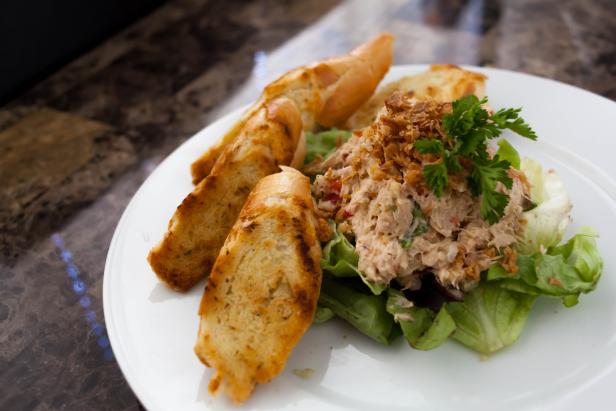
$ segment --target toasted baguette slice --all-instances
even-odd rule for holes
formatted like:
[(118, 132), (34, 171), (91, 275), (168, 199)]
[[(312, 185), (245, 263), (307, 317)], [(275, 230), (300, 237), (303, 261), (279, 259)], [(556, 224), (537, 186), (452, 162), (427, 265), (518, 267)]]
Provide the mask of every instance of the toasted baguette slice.
[(149, 252), (148, 261), (159, 278), (171, 288), (185, 292), (208, 274), (228, 233), (235, 221), (249, 193), (261, 178), (276, 172), (280, 165), (288, 165), (293, 158), (301, 133), (301, 123), (300, 114), (295, 104), (287, 98), (280, 98), (272, 101), (258, 110), (243, 127), (241, 137), (228, 147), (218, 160), (209, 176), (198, 184), (177, 209), (170, 221), (168, 230), (161, 242)]
[(412, 93), (415, 98), (420, 99), (431, 98), (439, 101), (448, 102), (461, 98), (465, 95), (474, 94), (481, 98), (485, 95), (485, 83), (486, 77), (482, 74), (466, 70), (450, 64), (432, 65), (429, 70), (416, 75), (404, 77), (397, 81), (387, 84), (358, 109), (346, 122), (345, 128), (357, 130), (366, 127), (374, 121), (378, 112), (382, 108), (387, 97), (397, 90), (407, 93)]
[(370, 97), (391, 65), (393, 36), (388, 33), (381, 33), (347, 55), (322, 61), (309, 66), (303, 66), (288, 72), (273, 82), (265, 88), (260, 98), (224, 136), (220, 142), (205, 153), (190, 166), (194, 184), (207, 176), (226, 145), (230, 144), (238, 138), (244, 125), (263, 103), (284, 96), (294, 100), (302, 114), (303, 129), (307, 131), (314, 129), (317, 124), (328, 127), (340, 125), (363, 103)]
[(218, 257), (208, 281), (200, 306), (200, 323), (195, 351), (202, 363), (217, 370), (209, 383), (209, 392), (214, 393), (221, 389), (236, 403), (245, 402), (257, 383), (266, 383), (282, 371), (292, 349), (310, 325), (315, 311), (321, 282), (320, 260), (321, 256), (314, 205), (310, 192), (309, 179), (294, 169), (286, 168), (283, 172), (262, 178), (249, 196)]

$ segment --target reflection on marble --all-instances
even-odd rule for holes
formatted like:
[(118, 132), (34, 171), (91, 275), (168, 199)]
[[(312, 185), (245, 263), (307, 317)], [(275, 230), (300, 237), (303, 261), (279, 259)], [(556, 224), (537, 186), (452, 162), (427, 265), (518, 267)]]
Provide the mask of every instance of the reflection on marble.
[[(555, 78), (616, 100), (616, 17), (611, 0), (387, 0), (307, 0), (302, 2), (174, 0), (63, 68), (0, 110), (0, 410), (79, 409), (135, 410), (139, 406), (106, 346), (102, 306), (102, 276), (107, 248), (122, 211), (143, 180), (171, 150), (219, 116), (255, 99), (265, 84), (292, 67), (346, 51), (382, 29), (396, 34), (395, 59), (396, 64), (445, 62), (494, 66)], [(153, 290), (150, 298), (156, 302), (169, 297), (164, 290)]]
[(602, 12), (608, 9), (608, 1), (598, 2), (570, 1), (566, 2), (526, 0), (510, 1), (494, 0), (442, 1), (418, 1), (390, 0), (384, 8), (382, 2), (358, 1), (345, 1), (330, 12), (319, 21), (265, 56), (257, 79), (254, 69), (247, 82), (222, 105), (213, 111), (214, 118), (252, 101), (258, 94), (262, 86), (298, 64), (303, 64), (350, 49), (378, 31), (387, 30), (395, 35), (394, 64), (433, 63), (447, 63), (489, 66), (514, 70), (551, 78), (584, 88), (616, 100), (616, 30), (616, 14)]

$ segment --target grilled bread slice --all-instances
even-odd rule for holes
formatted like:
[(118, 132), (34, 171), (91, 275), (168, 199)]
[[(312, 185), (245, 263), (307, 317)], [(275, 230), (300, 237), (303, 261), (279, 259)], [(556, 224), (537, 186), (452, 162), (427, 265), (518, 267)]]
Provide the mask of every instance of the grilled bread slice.
[(261, 178), (276, 172), (280, 165), (288, 165), (292, 160), (302, 132), (300, 114), (294, 102), (287, 98), (279, 98), (261, 106), (242, 128), (241, 137), (227, 147), (206, 179), (202, 180), (178, 207), (169, 223), (168, 231), (161, 242), (149, 252), (148, 261), (155, 272), (162, 281), (175, 290), (186, 291), (209, 274), (211, 268), (228, 233), (235, 221), (249, 193)]
[(368, 100), (391, 65), (393, 36), (383, 32), (352, 51), (347, 55), (326, 60), (290, 71), (273, 82), (265, 88), (260, 98), (224, 136), (218, 144), (211, 148), (192, 164), (191, 171), (195, 185), (208, 175), (226, 145), (230, 144), (240, 136), (245, 123), (251, 118), (263, 103), (284, 96), (294, 101), (302, 114), (303, 129), (307, 131), (314, 129), (317, 124), (328, 127), (340, 125), (363, 103)]
[(452, 64), (442, 64), (440, 65), (432, 65), (429, 70), (416, 75), (404, 77), (399, 80), (385, 85), (350, 117), (345, 124), (346, 128), (355, 130), (364, 128), (374, 121), (378, 112), (382, 108), (387, 97), (397, 90), (407, 93), (412, 93), (413, 97), (420, 99), (430, 98), (438, 101), (449, 102), (470, 94), (474, 94), (481, 98), (485, 95), (485, 83), (486, 77), (482, 74), (466, 70)]
[(193, 180), (200, 182), (177, 209), (169, 224), (169, 228), (162, 241), (150, 251), (148, 258), (150, 264), (160, 279), (172, 288), (182, 291), (188, 290), (201, 279), (207, 276), (228, 232), (236, 218), (247, 195), (259, 179), (276, 171), (278, 165), (302, 165), (305, 149), (301, 128), (313, 128), (317, 121), (325, 125), (341, 122), (371, 94), (391, 63), (391, 34), (382, 34), (354, 51), (350, 55), (295, 70), (266, 87), (260, 99), (224, 137), (222, 142), (196, 162), (204, 166), (193, 166)]
[(237, 404), (246, 400), (257, 383), (266, 383), (281, 372), (292, 349), (310, 325), (316, 308), (321, 280), (320, 258), (321, 252), (318, 235), (318, 224), (310, 191), (309, 179), (294, 169), (286, 168), (283, 172), (265, 177), (257, 185), (249, 196), (214, 265), (200, 305), (200, 323), (195, 352), (204, 364), (216, 370), (208, 386), (211, 394), (221, 389)]

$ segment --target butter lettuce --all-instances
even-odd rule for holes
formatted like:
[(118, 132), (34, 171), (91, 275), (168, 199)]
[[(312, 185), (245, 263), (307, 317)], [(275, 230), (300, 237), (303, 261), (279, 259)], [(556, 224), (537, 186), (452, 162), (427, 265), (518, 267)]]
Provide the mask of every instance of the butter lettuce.
[(562, 297), (564, 305), (569, 307), (576, 304), (580, 294), (590, 292), (595, 289), (601, 275), (603, 267), (603, 262), (598, 250), (596, 240), (597, 234), (591, 228), (583, 227), (580, 232), (564, 244), (547, 249), (545, 253), (537, 252), (530, 255), (519, 255), (518, 260), (518, 271), (510, 274), (499, 265), (492, 266), (489, 270), (486, 279), (501, 287), (532, 295), (545, 295)]
[(387, 300), (386, 309), (400, 326), (404, 336), (413, 348), (421, 350), (430, 350), (436, 348), (445, 342), (456, 328), (454, 321), (444, 306), (436, 313), (430, 309), (413, 306), (411, 302), (407, 300), (401, 291), (395, 290), (390, 288), (387, 292)]
[(498, 142), (499, 147), (496, 153), (500, 160), (505, 160), (509, 162), (511, 166), (516, 169), (520, 169), (521, 162), (520, 161), (520, 157), (516, 149), (507, 141), (507, 140), (503, 139)]
[(324, 276), (320, 295), (318, 303), (320, 307), (329, 309), (337, 316), (345, 320), (364, 334), (381, 343), (387, 345), (399, 334), (393, 318), (386, 310), (386, 302), (385, 295), (368, 295), (361, 292), (334, 279)]
[(455, 330), (452, 335), (453, 339), (474, 350), (487, 355), (502, 349), (514, 343), (520, 335), (528, 317), (536, 296), (516, 292), (488, 283), (480, 283), (478, 287), (465, 295), (464, 301), (460, 302), (448, 303), (446, 309), (455, 322)]
[(333, 275), (339, 277), (353, 277), (358, 275), (358, 271), (357, 267), (359, 258), (353, 245), (348, 241), (344, 235), (338, 232), (336, 225), (332, 222), (330, 226), (334, 237), (327, 243), (323, 249), (321, 264), (322, 268)]
[(376, 284), (368, 280), (358, 268), (358, 262), (359, 258), (354, 247), (346, 238), (343, 234), (339, 233), (335, 224), (330, 222), (333, 234), (333, 238), (324, 246), (321, 262), (321, 268), (325, 271), (337, 277), (360, 277), (362, 281), (366, 284), (373, 294), (379, 295), (389, 286)]
[(330, 308), (317, 305), (313, 320), (313, 323), (318, 324), (320, 324), (328, 321), (336, 315), (334, 313)]
[[(407, 300), (402, 292), (391, 288), (387, 289), (387, 295), (367, 295), (352, 285), (362, 285), (359, 281), (348, 279), (328, 279), (328, 274), (324, 277), (319, 306), (315, 322), (321, 322), (321, 318), (329, 318), (333, 314), (345, 320), (363, 333), (384, 344), (389, 344), (401, 331), (413, 349), (428, 350), (438, 347), (449, 337), (482, 354), (491, 354), (512, 344), (519, 338), (536, 298), (541, 295), (561, 297), (566, 307), (577, 304), (580, 294), (590, 292), (595, 289), (602, 273), (603, 261), (598, 251), (595, 232), (588, 228), (582, 228), (579, 233), (561, 245), (548, 248), (544, 254), (540, 252), (518, 256), (518, 271), (511, 274), (498, 264), (491, 267), (477, 287), (466, 294), (463, 301), (445, 303), (437, 313), (428, 308), (417, 307)], [(329, 248), (336, 250), (336, 245), (343, 244), (345, 248), (340, 254), (344, 255), (353, 246), (343, 238)], [(348, 267), (348, 262), (338, 267)]]
[(538, 206), (524, 213), (524, 217), (527, 222), (522, 240), (515, 246), (521, 254), (532, 254), (556, 245), (561, 241), (565, 231), (571, 220), (570, 214), (572, 206), (562, 181), (552, 169), (544, 173), (541, 166), (538, 162), (526, 158), (521, 161), (520, 168), (526, 175), (531, 185), (531, 200)]

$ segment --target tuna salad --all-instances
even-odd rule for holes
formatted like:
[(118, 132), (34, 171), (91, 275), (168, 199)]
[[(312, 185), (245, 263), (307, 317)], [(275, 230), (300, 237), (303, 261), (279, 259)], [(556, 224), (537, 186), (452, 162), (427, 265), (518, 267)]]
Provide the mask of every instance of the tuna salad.
[[(324, 244), (322, 265), (324, 278), (315, 322), (322, 322), (337, 315), (376, 340), (387, 345), (401, 333), (415, 349), (433, 349), (450, 337), (479, 352), (489, 354), (513, 343), (519, 335), (535, 299), (540, 295), (559, 296), (567, 307), (577, 304), (580, 294), (593, 291), (600, 277), (603, 263), (596, 247), (596, 232), (586, 227), (563, 244), (559, 244), (571, 219), (571, 205), (562, 182), (553, 170), (545, 172), (536, 161), (520, 158), (514, 147), (505, 139), (496, 140), (504, 130), (534, 140), (538, 136), (519, 116), (520, 109), (490, 110), (486, 100), (471, 95), (450, 103), (426, 99), (418, 100), (397, 91), (388, 97), (373, 123), (362, 130), (348, 131), (335, 129), (307, 135), (308, 159), (304, 171), (313, 178), (312, 191), (321, 217), (329, 221), (333, 237)], [(579, 259), (591, 262), (587, 265), (575, 264)]]
[(497, 223), (490, 225), (480, 216), (480, 199), (472, 195), (467, 182), (466, 169), (449, 179), (449, 183), (440, 197), (430, 190), (422, 174), (423, 165), (434, 162), (434, 154), (420, 154), (414, 146), (419, 138), (444, 139), (441, 123), (442, 116), (451, 111), (451, 104), (431, 101), (418, 101), (395, 93), (386, 102), (376, 121), (369, 127), (352, 137), (316, 169), (324, 173), (317, 176), (313, 185), (318, 207), (325, 217), (336, 221), (340, 232), (347, 234), (354, 239), (359, 261), (358, 267), (370, 282), (386, 285), (395, 280), (405, 289), (418, 289), (421, 284), (421, 274), (427, 270), (433, 273), (443, 286), (467, 289), (479, 282), (480, 274), (496, 261), (515, 271), (517, 253), (512, 246), (521, 235), (524, 227), (523, 211), (530, 206), (529, 186), (524, 173), (511, 168), (507, 171), (513, 182), (511, 189), (499, 184), (498, 190), (508, 196), (509, 200), (503, 216)]

